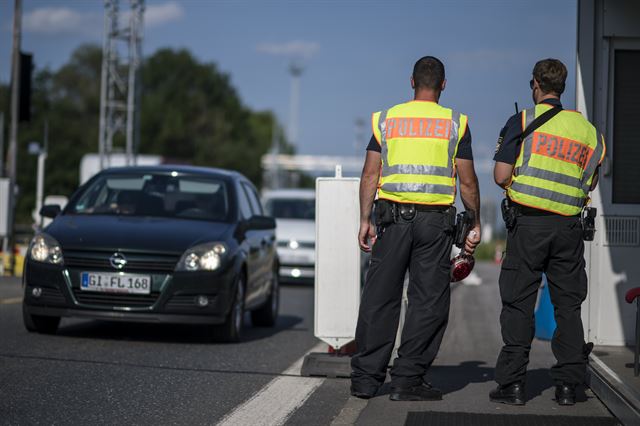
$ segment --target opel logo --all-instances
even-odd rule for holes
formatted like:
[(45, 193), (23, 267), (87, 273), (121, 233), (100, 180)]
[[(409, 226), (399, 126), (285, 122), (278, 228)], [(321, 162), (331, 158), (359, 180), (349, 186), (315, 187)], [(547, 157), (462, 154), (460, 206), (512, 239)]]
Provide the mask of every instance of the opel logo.
[(112, 267), (116, 269), (122, 269), (126, 266), (127, 262), (127, 261), (126, 257), (121, 253), (117, 252), (111, 256), (109, 260)]

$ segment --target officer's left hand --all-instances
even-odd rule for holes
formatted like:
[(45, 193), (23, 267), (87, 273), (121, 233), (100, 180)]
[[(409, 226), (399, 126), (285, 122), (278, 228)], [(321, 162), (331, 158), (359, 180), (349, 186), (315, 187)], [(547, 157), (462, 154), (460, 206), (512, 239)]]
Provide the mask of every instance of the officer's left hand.
[(465, 252), (471, 256), (474, 252), (481, 239), (481, 230), (479, 226), (476, 226), (470, 231), (465, 243)]
[(365, 252), (370, 252), (372, 247), (376, 240), (377, 236), (375, 230), (375, 226), (371, 222), (367, 220), (368, 221), (361, 221), (359, 233), (358, 238), (360, 249)]

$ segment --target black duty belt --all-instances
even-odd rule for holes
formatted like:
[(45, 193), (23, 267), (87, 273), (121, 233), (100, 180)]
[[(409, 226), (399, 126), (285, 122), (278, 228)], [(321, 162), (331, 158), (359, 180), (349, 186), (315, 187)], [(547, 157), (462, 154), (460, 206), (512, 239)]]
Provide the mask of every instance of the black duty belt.
[(514, 207), (516, 211), (519, 215), (526, 216), (559, 216), (566, 217), (562, 215), (548, 211), (534, 208), (518, 204), (514, 202)]
[(417, 212), (445, 212), (452, 207), (448, 205), (429, 205), (423, 204), (403, 203), (399, 203), (383, 199), (379, 201), (387, 203), (390, 205), (403, 206), (408, 207), (413, 206)]
[(417, 211), (422, 212), (444, 212), (448, 210), (452, 206), (444, 205), (430, 205), (414, 204), (415, 207)]

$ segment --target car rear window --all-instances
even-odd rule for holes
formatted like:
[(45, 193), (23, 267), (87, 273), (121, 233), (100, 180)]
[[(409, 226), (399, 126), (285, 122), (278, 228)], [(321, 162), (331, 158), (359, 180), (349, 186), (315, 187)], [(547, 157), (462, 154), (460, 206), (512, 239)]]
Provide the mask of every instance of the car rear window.
[(66, 213), (74, 214), (97, 215), (152, 216), (217, 221), (229, 221), (229, 198), (226, 182), (220, 179), (188, 175), (146, 174), (109, 175), (100, 177), (91, 183), (74, 202), (67, 207)]
[(273, 198), (266, 201), (265, 206), (268, 214), (276, 218), (285, 219), (292, 219), (315, 220), (315, 199), (304, 199), (282, 198)]

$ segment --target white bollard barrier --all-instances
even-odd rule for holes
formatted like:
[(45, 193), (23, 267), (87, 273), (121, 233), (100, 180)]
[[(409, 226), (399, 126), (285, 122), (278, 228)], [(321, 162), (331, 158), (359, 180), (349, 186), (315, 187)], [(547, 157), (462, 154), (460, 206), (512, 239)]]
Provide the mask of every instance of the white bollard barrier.
[[(360, 300), (361, 256), (357, 241), (359, 226), (359, 178), (342, 178), (341, 167), (337, 165), (335, 178), (317, 178), (316, 183), (316, 252), (315, 275), (315, 315), (314, 332), (315, 336), (337, 350), (354, 340)], [(313, 375), (335, 377), (347, 377), (350, 371), (348, 357), (330, 355), (325, 353), (315, 353), (307, 356), (303, 364), (302, 375)]]

